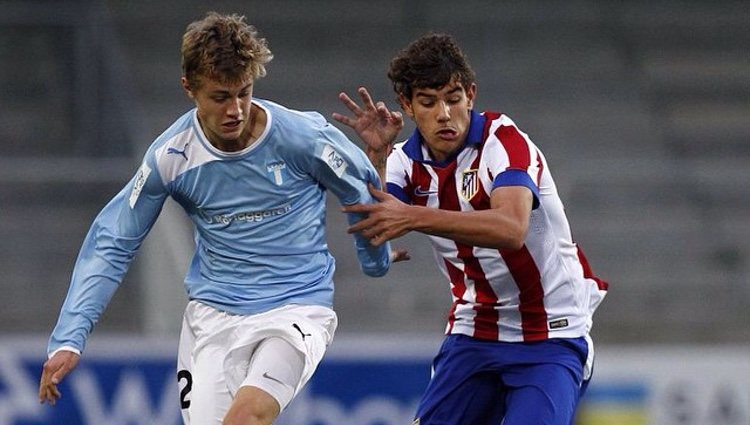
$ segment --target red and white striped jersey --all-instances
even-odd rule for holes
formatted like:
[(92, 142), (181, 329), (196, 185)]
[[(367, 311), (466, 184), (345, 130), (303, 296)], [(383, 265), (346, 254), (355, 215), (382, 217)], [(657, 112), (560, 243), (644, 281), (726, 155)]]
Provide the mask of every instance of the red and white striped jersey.
[(439, 268), (449, 281), (453, 300), (449, 315), (446, 333), (467, 335), (482, 339), (511, 342), (543, 340), (556, 337), (569, 338), (586, 336), (592, 324), (592, 314), (606, 293), (607, 283), (594, 277), (582, 252), (572, 240), (569, 224), (546, 160), (539, 148), (505, 115), (491, 112), (473, 113), (465, 146), (454, 156), (443, 162), (432, 161), (418, 131), (405, 141), (395, 145), (387, 164), (388, 191), (406, 203), (454, 211), (468, 211), (490, 209), (490, 191), (499, 186), (521, 185), (527, 187), (534, 193), (534, 205), (524, 246), (516, 251), (471, 246), (442, 237), (430, 236)]

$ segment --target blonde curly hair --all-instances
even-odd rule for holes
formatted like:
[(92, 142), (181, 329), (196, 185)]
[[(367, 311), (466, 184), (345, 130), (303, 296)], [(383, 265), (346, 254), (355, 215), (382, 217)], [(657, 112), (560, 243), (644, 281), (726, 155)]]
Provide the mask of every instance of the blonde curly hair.
[(223, 83), (235, 84), (251, 80), (255, 80), (266, 75), (265, 65), (274, 57), (268, 46), (265, 38), (260, 38), (255, 27), (245, 22), (245, 17), (236, 14), (224, 15), (214, 12), (210, 12), (202, 19), (189, 24), (183, 37), (181, 50), (183, 75), (193, 89), (200, 87), (200, 78), (205, 77)]

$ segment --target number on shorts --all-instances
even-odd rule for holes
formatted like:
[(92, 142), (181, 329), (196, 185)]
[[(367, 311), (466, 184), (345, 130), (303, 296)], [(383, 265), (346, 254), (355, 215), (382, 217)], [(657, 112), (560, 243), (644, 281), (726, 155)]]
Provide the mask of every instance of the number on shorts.
[(190, 400), (186, 399), (189, 393), (191, 392), (193, 380), (192, 375), (189, 370), (181, 370), (177, 372), (178, 385), (183, 378), (187, 381), (180, 393), (180, 398), (181, 408), (185, 409), (189, 408), (190, 404)]

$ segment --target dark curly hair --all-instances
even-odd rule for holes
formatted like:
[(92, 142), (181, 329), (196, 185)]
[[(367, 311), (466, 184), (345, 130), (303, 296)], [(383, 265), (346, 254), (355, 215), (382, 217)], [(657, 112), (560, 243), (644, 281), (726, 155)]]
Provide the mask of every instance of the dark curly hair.
[(446, 34), (429, 33), (412, 42), (391, 60), (388, 76), (392, 83), (394, 91), (410, 100), (414, 89), (423, 88), (437, 89), (445, 85), (455, 78), (466, 88), (475, 82), (475, 74), (453, 37)]
[(259, 37), (256, 28), (245, 23), (245, 17), (234, 14), (230, 15), (223, 15), (210, 11), (203, 19), (189, 24), (183, 36), (181, 49), (183, 75), (194, 88), (198, 88), (200, 76), (225, 83), (238, 83), (265, 76), (265, 66), (273, 57), (265, 39)]

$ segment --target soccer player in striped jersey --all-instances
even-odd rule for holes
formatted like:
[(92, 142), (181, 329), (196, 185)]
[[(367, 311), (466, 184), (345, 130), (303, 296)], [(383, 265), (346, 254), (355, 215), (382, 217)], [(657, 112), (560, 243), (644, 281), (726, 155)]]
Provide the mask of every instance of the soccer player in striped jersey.
[[(374, 202), (367, 184), (380, 185), (379, 175), (363, 152), (318, 113), (294, 111), (270, 101), (253, 97), (254, 89), (272, 55), (265, 40), (240, 16), (211, 13), (188, 26), (182, 41), (182, 86), (197, 106), (177, 119), (148, 149), (135, 176), (99, 213), (86, 237), (75, 266), (68, 294), (50, 339), (39, 388), (40, 401), (53, 404), (61, 396), (57, 385), (78, 363), (92, 329), (115, 292), (143, 240), (155, 222), (168, 195), (183, 208), (195, 227), (196, 250), (184, 282), (189, 300), (184, 316), (178, 356), (178, 378), (183, 419), (187, 425), (230, 424), (271, 424), (312, 375), (333, 337), (338, 319), (332, 308), (334, 261), (327, 247), (325, 231), (325, 191), (334, 194), (343, 205)], [(353, 243), (364, 274), (380, 276), (388, 271), (392, 259), (388, 244), (372, 245), (367, 238), (357, 235)], [(350, 224), (363, 218), (359, 213), (348, 213)], [(397, 252), (394, 259), (403, 258), (405, 253)]]
[(403, 112), (417, 124), (414, 133), (405, 141), (392, 145), (403, 125), (402, 112), (389, 110), (383, 102), (374, 102), (365, 88), (359, 88), (362, 107), (342, 92), (340, 98), (354, 116), (334, 114), (334, 119), (353, 128), (365, 143), (365, 151), (386, 182), (387, 192), (371, 188), (380, 203), (345, 207), (344, 211), (368, 214), (366, 218), (349, 228), (379, 245), (414, 230), (428, 235), (436, 255), (438, 266), (449, 283), (452, 299), (444, 342), (433, 364), (433, 375), (416, 413), (415, 425), (501, 424), (507, 425), (536, 424), (571, 425), (578, 401), (592, 375), (593, 347), (589, 334), (593, 313), (606, 293), (607, 283), (595, 277), (580, 249), (575, 243), (545, 155), (507, 115), (490, 111), (481, 113), (472, 109), (478, 92), (474, 73), (454, 39), (450, 35), (429, 34), (411, 43), (390, 62), (389, 76)]

